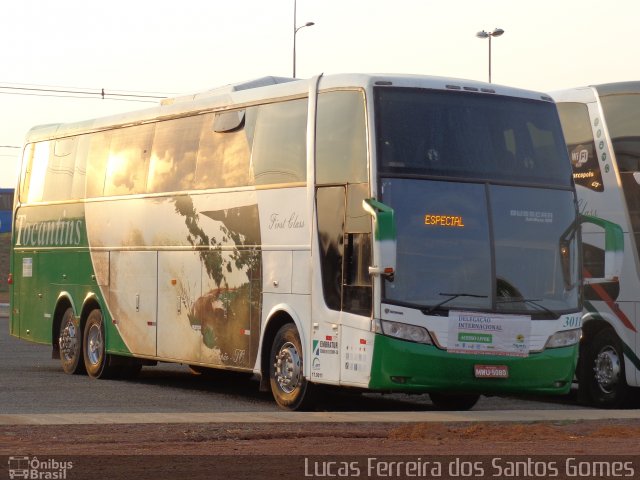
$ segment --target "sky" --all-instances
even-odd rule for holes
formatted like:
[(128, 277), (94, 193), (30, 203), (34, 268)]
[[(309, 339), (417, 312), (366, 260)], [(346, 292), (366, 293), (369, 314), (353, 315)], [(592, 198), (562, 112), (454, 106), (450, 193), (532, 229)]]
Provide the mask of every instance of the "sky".
[[(297, 77), (346, 72), (423, 74), (488, 81), (488, 40), (476, 38), (477, 31), (501, 28), (506, 33), (492, 40), (492, 82), (540, 91), (619, 81), (640, 80), (638, 21), (640, 17), (640, 0), (538, 0), (532, 3), (519, 0), (280, 0), (112, 0), (100, 3), (94, 0), (6, 0), (0, 18), (0, 187), (15, 187), (18, 161), (26, 132), (34, 125), (84, 120), (152, 106), (155, 100), (140, 95), (167, 96), (186, 94), (269, 75), (292, 76), (293, 55), (294, 3), (297, 7), (297, 26), (310, 22), (316, 23), (297, 32)], [(107, 92), (107, 99), (76, 94), (62, 98), (41, 89)], [(108, 99), (109, 92), (138, 95), (119, 100)]]

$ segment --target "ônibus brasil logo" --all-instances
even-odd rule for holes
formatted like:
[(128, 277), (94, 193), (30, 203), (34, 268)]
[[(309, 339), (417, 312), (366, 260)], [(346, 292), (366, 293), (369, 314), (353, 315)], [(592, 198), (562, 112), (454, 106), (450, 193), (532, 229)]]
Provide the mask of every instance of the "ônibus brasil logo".
[(69, 461), (60, 461), (53, 459), (40, 460), (36, 457), (20, 456), (9, 456), (8, 463), (9, 476), (10, 480), (17, 479), (58, 480), (63, 480), (67, 479), (67, 471), (73, 468), (73, 462)]

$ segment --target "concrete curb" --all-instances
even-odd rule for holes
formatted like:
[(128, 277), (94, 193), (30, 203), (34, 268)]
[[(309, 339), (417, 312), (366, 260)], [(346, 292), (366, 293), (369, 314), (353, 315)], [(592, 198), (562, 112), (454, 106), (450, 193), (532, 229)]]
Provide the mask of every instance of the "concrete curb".
[(585, 409), (583, 410), (535, 410), (440, 412), (241, 412), (219, 413), (104, 413), (82, 414), (16, 414), (0, 415), (0, 425), (88, 425), (129, 424), (187, 423), (359, 423), (402, 423), (457, 422), (514, 422), (525, 423), (529, 422), (628, 419), (640, 419), (640, 410), (607, 410)]

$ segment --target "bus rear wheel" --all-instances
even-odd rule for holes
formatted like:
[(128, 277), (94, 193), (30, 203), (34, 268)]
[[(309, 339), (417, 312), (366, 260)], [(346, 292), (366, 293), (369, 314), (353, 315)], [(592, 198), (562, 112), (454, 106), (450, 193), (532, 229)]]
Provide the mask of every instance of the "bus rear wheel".
[(470, 410), (478, 401), (481, 395), (477, 394), (450, 394), (433, 392), (429, 394), (431, 400), (435, 408), (442, 411), (463, 411)]
[(85, 372), (84, 364), (81, 360), (82, 354), (82, 334), (79, 321), (74, 314), (72, 308), (67, 308), (63, 315), (61, 322), (58, 338), (58, 342), (60, 354), (61, 363), (63, 371), (68, 374), (77, 374)]
[(282, 408), (290, 410), (301, 410), (310, 408), (313, 403), (313, 385), (308, 382), (303, 373), (303, 352), (298, 332), (295, 326), (290, 323), (281, 327), (274, 338), (269, 359), (270, 368), (269, 370), (271, 391), (277, 404)]
[(88, 375), (93, 378), (107, 378), (113, 376), (116, 372), (113, 366), (110, 366), (110, 357), (106, 352), (103, 316), (99, 309), (94, 309), (88, 315), (84, 330), (83, 343), (83, 350), (84, 364)]

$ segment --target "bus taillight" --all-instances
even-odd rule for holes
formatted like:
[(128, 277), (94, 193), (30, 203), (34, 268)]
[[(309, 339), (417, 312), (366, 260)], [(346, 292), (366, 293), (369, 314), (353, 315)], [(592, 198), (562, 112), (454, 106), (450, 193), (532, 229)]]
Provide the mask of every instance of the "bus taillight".
[(8, 274), (7, 283), (10, 285), (14, 284), (13, 283), (13, 277), (12, 273), (10, 273)]

